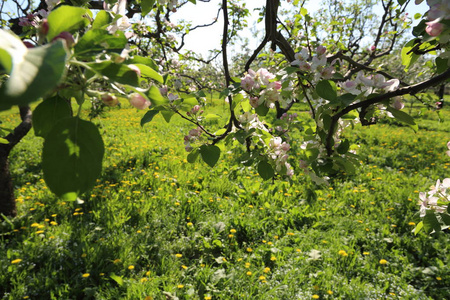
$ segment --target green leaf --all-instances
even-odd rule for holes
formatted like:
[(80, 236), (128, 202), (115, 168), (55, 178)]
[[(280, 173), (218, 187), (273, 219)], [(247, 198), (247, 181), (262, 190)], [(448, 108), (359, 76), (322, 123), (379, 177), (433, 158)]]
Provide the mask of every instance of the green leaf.
[(128, 85), (135, 86), (139, 86), (139, 79), (137, 73), (130, 68), (126, 65), (113, 63), (112, 61), (105, 61), (97, 63), (88, 63), (88, 66), (95, 70), (99, 74), (107, 77), (110, 81)]
[(34, 130), (36, 136), (39, 136), (45, 138), (55, 124), (60, 120), (64, 118), (71, 117), (72, 113), (71, 107), (68, 102), (64, 99), (58, 96), (53, 97), (45, 100), (37, 106), (33, 112), (32, 117), (32, 122)]
[(145, 17), (153, 8), (155, 1), (156, 0), (142, 0), (141, 3), (142, 12), (141, 13), (142, 17)]
[(142, 64), (147, 66), (150, 67), (156, 71), (159, 69), (155, 62), (150, 58), (146, 57), (138, 56), (139, 55), (134, 55), (133, 57), (126, 60), (125, 63), (128, 64)]
[(155, 115), (156, 116), (159, 112), (159, 110), (149, 110), (142, 118), (140, 122), (140, 125), (143, 126), (147, 123), (151, 122)]
[(436, 69), (438, 74), (440, 74), (444, 72), (448, 69), (448, 59), (444, 59), (440, 57), (438, 57), (435, 59)]
[(110, 13), (104, 10), (100, 10), (97, 14), (93, 23), (92, 26), (93, 29), (99, 29), (107, 27), (112, 21), (113, 19)]
[(412, 64), (419, 58), (419, 55), (415, 54), (411, 51), (416, 44), (417, 39), (413, 39), (404, 45), (404, 46), (401, 51), (402, 65), (406, 66), (405, 67), (405, 71), (407, 71)]
[(75, 55), (79, 56), (88, 54), (89, 55), (95, 55), (102, 52), (107, 51), (119, 53), (125, 48), (128, 41), (123, 32), (118, 30), (114, 35), (103, 29), (91, 29), (84, 34), (74, 47)]
[(196, 0), (190, 0), (188, 1), (194, 4), (196, 4)]
[(260, 116), (266, 116), (269, 110), (269, 108), (267, 106), (263, 105), (259, 105), (255, 110), (256, 113)]
[(218, 160), (220, 156), (220, 148), (214, 145), (202, 145), (199, 150), (200, 153), (204, 162), (208, 164), (210, 167), (214, 167)]
[(411, 116), (404, 112), (396, 109), (392, 107), (388, 106), (386, 109), (398, 120), (407, 124), (412, 125), (416, 125), (415, 121), (414, 120)]
[(424, 221), (420, 221), (416, 226), (414, 230), (413, 231), (416, 236), (422, 229), (424, 225), (423, 222)]
[(83, 27), (87, 26), (90, 22), (87, 16), (92, 16), (92, 13), (87, 9), (79, 7), (63, 5), (51, 11), (47, 18), (49, 27), (49, 30), (47, 36), (47, 40), (50, 41), (55, 37), (62, 32), (66, 31), (72, 33)]
[(427, 233), (431, 233), (434, 229), (436, 232), (440, 232), (441, 228), (439, 221), (438, 221), (434, 211), (432, 210), (428, 210), (427, 209), (426, 214), (423, 219), (424, 228)]
[(400, 6), (402, 5), (407, 1), (405, 0), (399, 0), (397, 1)]
[(336, 99), (337, 99), (337, 90), (336, 85), (333, 81), (329, 80), (322, 80), (316, 85), (316, 89), (315, 89), (317, 93), (321, 98), (332, 101)]
[(114, 280), (119, 286), (122, 286), (124, 282), (123, 281), (122, 277), (119, 276), (114, 274), (113, 272), (110, 276), (110, 278)]
[(141, 72), (141, 76), (153, 79), (161, 83), (165, 82), (164, 81), (162, 76), (152, 68), (143, 64), (135, 64), (140, 70)]
[(344, 154), (348, 152), (350, 144), (348, 140), (346, 139), (344, 139), (339, 145), (336, 150), (340, 154)]
[(206, 121), (207, 120), (217, 120), (221, 118), (220, 115), (216, 114), (208, 114), (204, 117)]
[(104, 145), (100, 134), (97, 127), (93, 123), (74, 117), (62, 119), (56, 123), (46, 137), (44, 143), (42, 155), (42, 167), (45, 181), (50, 190), (58, 196), (70, 201), (76, 200), (77, 196), (87, 191), (93, 187), (102, 170), (102, 163), (104, 152)]
[(161, 94), (158, 88), (159, 87), (153, 86), (152, 85), (147, 93), (147, 95), (153, 105), (158, 106), (164, 105), (169, 103), (168, 99), (164, 98)]
[(194, 149), (194, 150), (190, 152), (187, 156), (187, 161), (190, 163), (194, 163), (199, 155), (200, 153), (198, 149)]
[(450, 226), (450, 215), (445, 213), (441, 213), (440, 216), (442, 220), (445, 225)]
[(425, 31), (425, 30), (427, 26), (426, 22), (428, 22), (424, 19), (420, 21), (419, 24), (414, 27), (413, 26), (412, 34), (416, 37), (420, 37), (424, 35)]
[(9, 144), (9, 141), (4, 138), (1, 138), (0, 136), (0, 144)]
[(161, 113), (163, 117), (167, 123), (170, 123), (170, 121), (172, 117), (175, 113), (174, 112), (169, 110), (170, 111), (166, 110), (162, 110)]
[(12, 68), (12, 58), (10, 54), (4, 49), (0, 49), (0, 75), (1, 73), (5, 73), (9, 74), (11, 72)]
[(259, 163), (257, 168), (259, 176), (265, 180), (267, 180), (273, 178), (274, 174), (274, 171), (272, 166), (267, 161), (263, 160), (259, 162)]
[(8, 109), (14, 105), (25, 105), (35, 101), (49, 93), (58, 85), (64, 74), (67, 54), (62, 41), (57, 41), (47, 45), (30, 49), (27, 49), (18, 37), (4, 30), (0, 30), (0, 48), (8, 52), (12, 59), (12, 67), (9, 79), (0, 87), (0, 110)]

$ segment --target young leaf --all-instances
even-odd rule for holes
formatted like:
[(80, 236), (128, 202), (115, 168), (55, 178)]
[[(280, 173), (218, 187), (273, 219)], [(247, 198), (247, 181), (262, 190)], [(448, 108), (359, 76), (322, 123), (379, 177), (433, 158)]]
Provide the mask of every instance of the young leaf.
[(44, 143), (42, 155), (42, 167), (45, 181), (50, 190), (58, 196), (70, 201), (76, 200), (77, 196), (87, 191), (93, 187), (102, 170), (102, 163), (104, 152), (104, 146), (102, 138), (97, 128), (93, 123), (74, 117), (63, 119), (56, 123), (46, 137)]
[(90, 63), (87, 65), (97, 72), (97, 73), (106, 77), (111, 81), (133, 86), (139, 86), (138, 76), (135, 71), (130, 68), (126, 65), (113, 63), (112, 61), (104, 61), (97, 63)]
[(412, 39), (407, 43), (405, 45), (402, 49), (401, 51), (402, 65), (406, 66), (405, 67), (405, 71), (407, 71), (412, 64), (419, 58), (419, 55), (415, 54), (412, 52), (411, 51), (415, 45), (416, 43), (416, 39)]
[(152, 68), (143, 64), (136, 64), (136, 66), (140, 69), (141, 73), (141, 76), (153, 79), (161, 83), (165, 82), (164, 81), (162, 76)]
[(156, 116), (159, 112), (159, 110), (151, 110), (147, 112), (146, 113), (141, 120), (140, 125), (143, 126), (147, 123), (151, 122), (155, 115)]
[(12, 59), (12, 67), (10, 75), (8, 79), (0, 88), (0, 110), (8, 109), (14, 105), (25, 105), (35, 101), (44, 96), (56, 87), (60, 81), (64, 73), (67, 54), (62, 41), (58, 41), (47, 45), (30, 49), (27, 49), (18, 37), (4, 30), (0, 30), (0, 48), (8, 52)]
[(190, 163), (194, 163), (199, 155), (200, 154), (198, 149), (195, 149), (191, 151), (187, 156), (187, 161)]
[(412, 125), (416, 125), (416, 124), (414, 120), (411, 116), (404, 112), (388, 106), (386, 109), (398, 120), (407, 124)]
[(256, 113), (260, 116), (266, 116), (269, 110), (269, 108), (267, 106), (263, 105), (259, 105), (255, 110)]
[(199, 150), (200, 153), (204, 162), (208, 164), (210, 167), (214, 167), (218, 160), (220, 156), (220, 148), (214, 145), (202, 145)]
[(87, 15), (93, 16), (89, 10), (84, 8), (66, 5), (63, 5), (51, 11), (47, 18), (49, 27), (49, 30), (47, 36), (47, 40), (50, 41), (60, 33), (65, 31), (69, 32), (73, 32), (88, 25), (90, 21), (84, 16)]
[(113, 35), (104, 29), (91, 29), (85, 33), (75, 46), (74, 49), (76, 56), (85, 55), (95, 55), (96, 53), (100, 53), (106, 50), (107, 51), (119, 53), (124, 49), (128, 41), (123, 32), (119, 31)]
[(92, 26), (93, 29), (101, 28), (105, 27), (111, 23), (112, 19), (112, 17), (110, 13), (104, 10), (100, 10), (97, 14), (93, 23)]
[(274, 172), (273, 168), (267, 161), (263, 160), (264, 161), (260, 161), (257, 168), (259, 175), (265, 180), (267, 180), (273, 178), (274, 174)]
[(142, 17), (145, 17), (152, 9), (154, 5), (155, 1), (156, 0), (142, 0), (141, 3), (142, 11), (141, 13)]
[(56, 96), (45, 100), (37, 106), (33, 112), (32, 117), (32, 122), (34, 130), (36, 136), (39, 136), (45, 138), (48, 133), (56, 123), (60, 120), (71, 116), (72, 112), (71, 108), (68, 102), (64, 99), (58, 96)]
[(332, 101), (336, 99), (337, 97), (337, 89), (336, 85), (333, 81), (329, 80), (322, 80), (316, 85), (316, 89), (315, 89), (317, 93), (321, 98)]
[(440, 232), (441, 228), (440, 224), (433, 210), (427, 210), (426, 213), (425, 217), (423, 219), (424, 228), (427, 233), (431, 233), (434, 229), (435, 231), (436, 232)]
[(152, 85), (147, 93), (147, 95), (148, 97), (152, 103), (152, 105), (158, 106), (167, 104), (168, 103), (168, 99), (164, 98), (157, 87), (153, 85), (153, 87)]

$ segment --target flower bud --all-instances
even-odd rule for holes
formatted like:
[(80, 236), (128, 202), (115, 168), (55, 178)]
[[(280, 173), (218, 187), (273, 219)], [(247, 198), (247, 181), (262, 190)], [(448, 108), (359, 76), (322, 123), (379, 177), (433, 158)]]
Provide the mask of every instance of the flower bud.
[(116, 106), (119, 102), (117, 98), (113, 95), (109, 94), (103, 94), (101, 97), (103, 103), (108, 106), (112, 107)]
[(49, 30), (49, 26), (48, 21), (47, 19), (43, 19), (42, 23), (41, 23), (39, 31), (40, 31), (40, 32), (43, 36), (47, 35), (47, 34)]
[(444, 28), (444, 25), (435, 21), (431, 21), (433, 22), (426, 22), (427, 26), (426, 28), (426, 32), (431, 36), (439, 36), (442, 32)]
[(134, 93), (129, 96), (129, 98), (130, 104), (134, 107), (141, 110), (146, 109), (151, 105), (151, 102), (141, 95), (142, 94), (136, 93)]
[(75, 41), (71, 33), (65, 31), (63, 32), (62, 32), (58, 35), (55, 37), (54, 37), (52, 41), (57, 41), (55, 40), (61, 39), (65, 41), (67, 47), (70, 48), (75, 44)]

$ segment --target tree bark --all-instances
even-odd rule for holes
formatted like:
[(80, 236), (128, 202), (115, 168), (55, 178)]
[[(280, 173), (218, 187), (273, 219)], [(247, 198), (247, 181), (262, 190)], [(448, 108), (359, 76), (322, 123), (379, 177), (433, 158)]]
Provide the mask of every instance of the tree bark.
[(31, 120), (32, 116), (31, 110), (28, 105), (23, 107), (19, 107), (20, 116), (22, 121), (14, 130), (14, 131), (4, 138), (9, 142), (6, 144), (0, 144), (0, 214), (7, 216), (13, 217), (17, 215), (17, 212), (12, 179), (9, 167), (9, 160), (8, 158), (11, 151), (18, 142), (28, 133), (31, 128), (32, 124)]

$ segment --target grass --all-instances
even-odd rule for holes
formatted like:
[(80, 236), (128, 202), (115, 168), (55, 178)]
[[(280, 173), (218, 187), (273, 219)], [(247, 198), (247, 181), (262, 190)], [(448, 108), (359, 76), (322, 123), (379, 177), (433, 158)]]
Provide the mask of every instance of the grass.
[[(108, 110), (103, 118), (95, 120), (104, 136), (106, 151), (103, 174), (90, 194), (84, 195), (84, 204), (62, 202), (47, 190), (40, 171), (40, 152), (42, 141), (31, 133), (15, 149), (11, 157), (19, 214), (17, 218), (0, 222), (0, 299), (441, 299), (450, 299), (450, 256), (448, 232), (433, 238), (422, 234), (415, 236), (410, 232), (419, 220), (417, 203), (419, 191), (424, 191), (438, 179), (448, 177), (450, 161), (445, 152), (450, 130), (450, 122), (440, 122), (432, 112), (420, 113), (419, 122), (420, 132), (414, 133), (410, 128), (389, 122), (368, 128), (357, 127), (346, 133), (351, 140), (360, 144), (361, 166), (355, 175), (332, 179), (329, 186), (317, 187), (303, 174), (295, 174), (292, 182), (262, 180), (252, 168), (228, 163), (234, 158), (223, 151), (219, 165), (212, 169), (203, 163), (191, 164), (187, 163), (182, 138), (192, 127), (178, 119), (167, 125), (159, 115), (142, 129), (138, 124), (143, 113), (130, 108)], [(3, 114), (2, 119), (12, 123), (15, 117)], [(441, 112), (445, 120), (449, 120), (450, 112), (446, 109)]]

